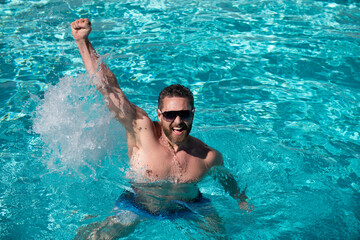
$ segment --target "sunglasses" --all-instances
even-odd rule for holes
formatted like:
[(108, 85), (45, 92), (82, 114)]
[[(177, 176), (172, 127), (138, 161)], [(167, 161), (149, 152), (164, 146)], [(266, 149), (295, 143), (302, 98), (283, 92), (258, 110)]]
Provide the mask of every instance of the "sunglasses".
[(167, 122), (171, 122), (175, 120), (178, 115), (182, 120), (190, 120), (194, 113), (195, 109), (190, 110), (174, 111), (170, 111), (162, 112), (160, 111), (162, 110), (158, 109), (160, 113)]

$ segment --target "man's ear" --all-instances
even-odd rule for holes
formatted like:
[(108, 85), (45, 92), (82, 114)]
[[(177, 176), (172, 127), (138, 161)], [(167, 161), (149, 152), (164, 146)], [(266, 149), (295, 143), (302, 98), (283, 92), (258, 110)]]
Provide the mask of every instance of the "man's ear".
[(157, 115), (160, 122), (160, 119), (161, 113), (159, 109), (157, 109)]

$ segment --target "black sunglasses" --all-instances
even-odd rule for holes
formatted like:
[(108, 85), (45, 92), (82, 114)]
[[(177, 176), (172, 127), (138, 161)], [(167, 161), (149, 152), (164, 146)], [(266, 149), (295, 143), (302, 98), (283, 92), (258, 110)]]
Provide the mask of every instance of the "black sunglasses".
[(182, 120), (190, 120), (195, 110), (196, 109), (189, 110), (175, 111), (171, 111), (161, 112), (160, 108), (159, 110), (160, 114), (162, 114), (165, 120), (165, 121), (170, 122), (174, 121), (178, 115)]

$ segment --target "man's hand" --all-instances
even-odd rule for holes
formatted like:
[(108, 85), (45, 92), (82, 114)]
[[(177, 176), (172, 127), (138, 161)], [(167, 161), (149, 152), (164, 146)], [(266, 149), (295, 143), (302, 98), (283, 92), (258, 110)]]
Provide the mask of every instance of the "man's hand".
[(75, 41), (84, 40), (88, 40), (88, 37), (92, 29), (91, 28), (91, 23), (89, 19), (85, 18), (86, 19), (78, 19), (71, 23), (72, 34), (73, 34)]
[(253, 205), (249, 205), (249, 203), (245, 201), (242, 201), (238, 203), (240, 209), (249, 213), (250, 212), (254, 209), (254, 206)]
[(248, 198), (245, 193), (247, 186), (242, 192), (240, 189), (234, 177), (229, 171), (229, 170), (222, 166), (223, 167), (215, 167), (211, 169), (213, 170), (209, 172), (215, 179), (219, 181), (219, 183), (223, 186), (225, 191), (229, 193), (231, 197), (233, 197), (238, 203), (240, 209), (247, 212), (251, 212), (254, 208), (254, 206), (249, 204), (246, 200)]

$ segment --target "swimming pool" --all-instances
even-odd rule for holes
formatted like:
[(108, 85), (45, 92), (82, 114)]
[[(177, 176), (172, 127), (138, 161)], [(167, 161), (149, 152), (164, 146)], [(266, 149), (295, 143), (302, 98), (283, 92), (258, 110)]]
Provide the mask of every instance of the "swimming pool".
[[(249, 214), (244, 214), (213, 180), (207, 178), (199, 185), (202, 192), (210, 198), (223, 220), (230, 239), (358, 239), (360, 235), (360, 125), (360, 7), (358, 1), (342, 0), (287, 0), (231, 1), (227, 0), (181, 1), (77, 1), (43, 0), (37, 1), (5, 0), (0, 2), (1, 30), (0, 49), (0, 142), (1, 146), (0, 177), (0, 239), (72, 239), (78, 226), (103, 219), (110, 214), (114, 203), (128, 183), (124, 178), (127, 162), (124, 132), (110, 116), (104, 106), (101, 98), (83, 74), (84, 68), (70, 32), (69, 24), (76, 18), (87, 17), (94, 23), (91, 39), (94, 46), (107, 60), (129, 99), (146, 110), (154, 120), (158, 92), (166, 85), (177, 82), (190, 87), (194, 91), (196, 112), (193, 134), (222, 152), (230, 169), (242, 187), (248, 186), (247, 193), (256, 209)], [(184, 221), (153, 221), (141, 223), (129, 239), (210, 239), (202, 231)]]

